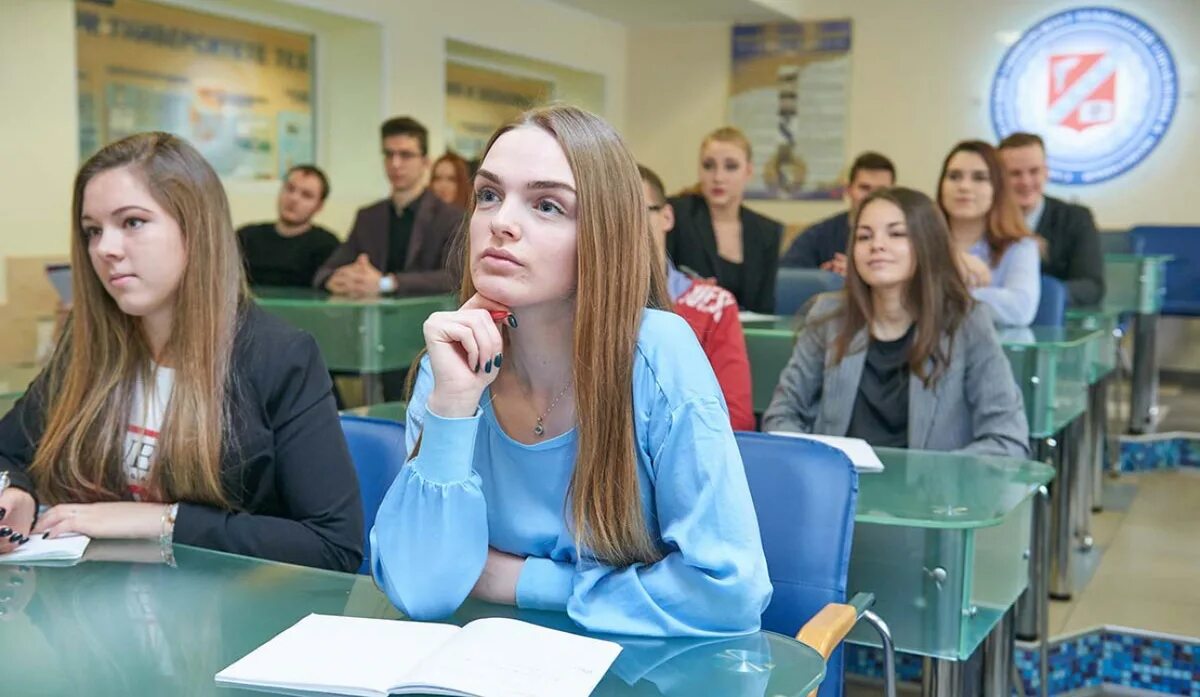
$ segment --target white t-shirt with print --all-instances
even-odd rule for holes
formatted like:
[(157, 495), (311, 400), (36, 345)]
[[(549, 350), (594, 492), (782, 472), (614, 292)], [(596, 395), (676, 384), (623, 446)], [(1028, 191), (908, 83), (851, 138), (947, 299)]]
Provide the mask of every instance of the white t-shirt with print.
[(152, 365), (152, 373), (155, 383), (152, 391), (148, 390), (140, 377), (135, 385), (131, 412), (124, 441), (123, 466), (127, 478), (129, 491), (135, 501), (143, 501), (146, 493), (145, 489), (156, 454), (160, 432), (174, 383), (175, 369)]

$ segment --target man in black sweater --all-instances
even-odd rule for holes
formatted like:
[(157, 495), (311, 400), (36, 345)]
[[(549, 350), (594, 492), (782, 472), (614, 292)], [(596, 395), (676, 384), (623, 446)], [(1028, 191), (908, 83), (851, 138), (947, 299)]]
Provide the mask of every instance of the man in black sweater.
[(780, 267), (817, 268), (845, 275), (846, 258), (845, 254), (850, 231), (850, 221), (862, 201), (874, 190), (895, 186), (895, 167), (887, 157), (875, 152), (865, 152), (857, 157), (851, 167), (848, 179), (847, 196), (850, 205), (849, 209), (812, 225), (796, 238), (780, 261)]
[(314, 216), (321, 210), (329, 192), (328, 180), (321, 170), (311, 165), (298, 165), (289, 170), (284, 179), (277, 201), (278, 219), (273, 222), (246, 225), (238, 230), (238, 236), (250, 284), (257, 286), (280, 286), (309, 287), (315, 273), (337, 248), (339, 241), (332, 232), (313, 223)]
[(1099, 235), (1091, 212), (1088, 208), (1045, 195), (1043, 191), (1048, 175), (1044, 142), (1037, 134), (1016, 132), (1007, 136), (999, 143), (999, 154), (1014, 195), (1026, 218), (1026, 225), (1046, 241), (1042, 271), (1064, 282), (1068, 293), (1068, 304), (1072, 306), (1091, 306), (1100, 304), (1104, 294), (1103, 260)]

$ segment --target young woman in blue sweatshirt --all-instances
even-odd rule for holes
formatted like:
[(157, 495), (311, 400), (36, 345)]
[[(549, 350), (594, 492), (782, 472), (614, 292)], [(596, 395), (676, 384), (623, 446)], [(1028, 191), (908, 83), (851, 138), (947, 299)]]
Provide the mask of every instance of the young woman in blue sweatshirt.
[(652, 243), (637, 165), (616, 132), (598, 117), (571, 107), (559, 106), (532, 111), (492, 136), (475, 180), (466, 236), (460, 310), (433, 314), (424, 325), (427, 354), (421, 359), (407, 413), (408, 462), (386, 495), (371, 534), (372, 572), (393, 603), (414, 619), (445, 617), (469, 597), (527, 608), (563, 611), (588, 631), (651, 636), (724, 636), (755, 631), (772, 592), (752, 503), (721, 390), (693, 333), (682, 319), (668, 311), (660, 258)]

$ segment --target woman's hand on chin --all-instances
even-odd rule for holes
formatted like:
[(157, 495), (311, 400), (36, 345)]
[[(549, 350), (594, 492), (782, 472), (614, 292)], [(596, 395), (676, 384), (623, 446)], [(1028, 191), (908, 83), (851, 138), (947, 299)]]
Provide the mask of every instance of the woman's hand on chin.
[(483, 391), (494, 381), (502, 364), (503, 338), (497, 323), (506, 322), (515, 329), (516, 322), (508, 308), (477, 293), (456, 311), (432, 313), (423, 325), (424, 335), (434, 377), (434, 388), (428, 400), (428, 410), (444, 418), (462, 418), (474, 415)]

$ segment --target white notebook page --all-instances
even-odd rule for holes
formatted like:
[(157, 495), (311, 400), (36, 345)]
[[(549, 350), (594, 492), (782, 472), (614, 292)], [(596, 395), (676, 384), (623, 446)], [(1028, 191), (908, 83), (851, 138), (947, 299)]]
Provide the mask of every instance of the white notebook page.
[(618, 644), (553, 630), (514, 620), (494, 618), (477, 620), (469, 624), (449, 643), (414, 670), (404, 686), (436, 685), (463, 693), (499, 697), (585, 697), (593, 691), (621, 650)]
[(460, 629), (450, 625), (332, 616), (312, 614), (216, 675), (218, 682), (337, 692), (347, 694), (385, 694), (418, 664), (456, 635)]

